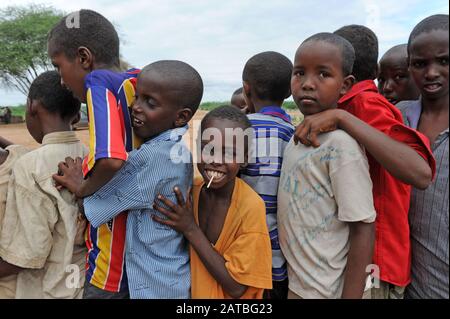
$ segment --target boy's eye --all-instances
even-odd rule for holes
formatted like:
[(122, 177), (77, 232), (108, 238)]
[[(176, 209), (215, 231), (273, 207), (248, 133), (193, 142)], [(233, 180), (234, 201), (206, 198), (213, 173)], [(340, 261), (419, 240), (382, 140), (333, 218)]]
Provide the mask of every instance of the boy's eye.
[(304, 75), (304, 71), (302, 70), (298, 70), (294, 72), (294, 76), (298, 76), (296, 77), (300, 76), (303, 76)]
[(407, 78), (407, 76), (403, 74), (397, 74), (396, 76), (395, 74), (394, 80), (397, 81), (403, 80), (403, 79)]
[(414, 61), (412, 64), (413, 67), (417, 68), (421, 68), (425, 66), (425, 62), (423, 61)]
[(321, 71), (319, 75), (320, 77), (325, 78), (330, 76), (330, 74), (329, 73), (325, 71)]
[(448, 65), (449, 61), (448, 62), (448, 58), (441, 58), (439, 61), (440, 64), (443, 65)]

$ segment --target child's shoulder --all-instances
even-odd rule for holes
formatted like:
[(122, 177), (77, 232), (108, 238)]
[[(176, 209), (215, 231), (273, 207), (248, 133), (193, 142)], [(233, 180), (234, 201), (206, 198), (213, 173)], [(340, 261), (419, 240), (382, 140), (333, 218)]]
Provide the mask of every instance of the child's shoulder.
[[(233, 196), (234, 204), (241, 210), (243, 215), (247, 218), (256, 218), (260, 217), (261, 213), (265, 216), (265, 204), (262, 198), (244, 181), (236, 176), (235, 190)], [(248, 216), (250, 211), (250, 216)]]
[(96, 69), (89, 73), (85, 78), (85, 85), (89, 87), (90, 86), (101, 85), (107, 87), (111, 85), (121, 85), (123, 81), (128, 79), (132, 79), (137, 77), (140, 71), (139, 69), (131, 69), (125, 72), (117, 72), (105, 69)]

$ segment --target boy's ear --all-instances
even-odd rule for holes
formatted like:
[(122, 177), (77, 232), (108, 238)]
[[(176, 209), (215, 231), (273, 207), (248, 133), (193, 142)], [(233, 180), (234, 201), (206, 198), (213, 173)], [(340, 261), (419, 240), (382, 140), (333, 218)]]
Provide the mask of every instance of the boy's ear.
[(77, 59), (79, 59), (79, 61), (84, 70), (91, 70), (94, 61), (94, 57), (91, 51), (86, 47), (82, 47), (79, 47), (77, 51)]
[(244, 81), (243, 84), (243, 92), (245, 96), (249, 99), (250, 99), (251, 95), (251, 88), (249, 84), (247, 83), (249, 82)]
[(340, 95), (343, 96), (350, 91), (355, 82), (355, 77), (352, 75), (348, 75), (348, 76), (344, 78), (343, 84), (341, 90)]
[(180, 127), (184, 126), (189, 122), (193, 115), (193, 113), (191, 109), (189, 108), (184, 108), (177, 111), (177, 117), (175, 121), (175, 127)]
[(29, 115), (34, 116), (38, 113), (39, 103), (39, 102), (35, 100), (31, 100), (30, 98), (27, 98), (27, 111)]

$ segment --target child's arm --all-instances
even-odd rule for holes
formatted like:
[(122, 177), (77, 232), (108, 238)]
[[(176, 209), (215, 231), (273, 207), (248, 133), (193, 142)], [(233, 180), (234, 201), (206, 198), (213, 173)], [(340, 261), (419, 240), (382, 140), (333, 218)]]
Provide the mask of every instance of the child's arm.
[[(98, 160), (95, 164), (89, 176), (85, 181), (83, 178), (82, 171), (81, 158), (76, 159), (77, 163), (74, 167), (74, 160), (68, 157), (65, 162), (60, 163), (58, 166), (61, 175), (58, 174), (52, 175), (57, 184), (66, 188), (80, 199), (93, 194), (110, 181), (116, 173), (123, 165), (125, 161), (119, 159), (105, 158)], [(68, 169), (69, 166), (72, 169)]]
[(356, 140), (391, 174), (396, 178), (419, 189), (426, 189), (432, 180), (432, 170), (429, 163), (411, 147), (405, 144), (395, 140), (344, 110), (332, 109), (306, 117), (302, 123), (296, 128), (294, 139), (296, 143), (299, 141), (304, 145), (320, 146), (316, 135), (326, 132), (332, 131), (340, 128), (344, 130)]
[(219, 283), (230, 296), (234, 298), (240, 298), (246, 291), (248, 287), (234, 280), (228, 271), (225, 265), (225, 260), (213, 247), (205, 235), (195, 221), (192, 211), (192, 205), (191, 201), (190, 190), (188, 191), (188, 195), (186, 203), (178, 187), (174, 189), (176, 194), (178, 205), (173, 203), (162, 195), (158, 196), (159, 201), (160, 200), (172, 210), (170, 211), (154, 204), (154, 208), (169, 218), (165, 220), (154, 215), (153, 219), (161, 223), (171, 227), (184, 235), (196, 252), (209, 272)]
[(342, 299), (358, 299), (362, 298), (365, 286), (366, 279), (368, 274), (366, 270), (367, 265), (371, 264), (373, 253), (375, 234), (375, 228), (374, 223), (354, 222), (349, 223), (350, 231), (349, 238), (350, 248), (348, 253), (347, 262), (345, 273), (344, 286), (342, 294)]
[(23, 268), (10, 264), (0, 258), (0, 278), (7, 277), (7, 276), (14, 275), (20, 272)]
[(13, 144), (13, 143), (0, 136), (0, 148), (3, 148), (4, 149), (9, 146)]

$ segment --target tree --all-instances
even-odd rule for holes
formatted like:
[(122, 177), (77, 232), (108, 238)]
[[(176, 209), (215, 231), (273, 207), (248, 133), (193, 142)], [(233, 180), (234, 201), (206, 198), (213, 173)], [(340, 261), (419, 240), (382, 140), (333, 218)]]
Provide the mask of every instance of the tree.
[(21, 7), (15, 6), (0, 10), (0, 83), (11, 88), (15, 88), (26, 96), (32, 81), (39, 74), (44, 71), (53, 69), (47, 54), (47, 35), (49, 31), (65, 14), (49, 6), (37, 5), (33, 5), (26, 7)]

